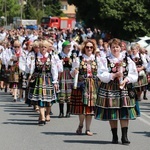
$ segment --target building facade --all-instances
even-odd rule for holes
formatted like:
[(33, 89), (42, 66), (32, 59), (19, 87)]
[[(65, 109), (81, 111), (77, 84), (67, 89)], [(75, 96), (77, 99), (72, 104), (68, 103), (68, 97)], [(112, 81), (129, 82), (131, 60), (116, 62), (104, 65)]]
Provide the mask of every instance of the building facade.
[(69, 5), (67, 1), (68, 0), (60, 0), (61, 6), (61, 11), (62, 9), (63, 13), (67, 15), (67, 17), (74, 17), (72, 18), (76, 17), (76, 7), (73, 5)]

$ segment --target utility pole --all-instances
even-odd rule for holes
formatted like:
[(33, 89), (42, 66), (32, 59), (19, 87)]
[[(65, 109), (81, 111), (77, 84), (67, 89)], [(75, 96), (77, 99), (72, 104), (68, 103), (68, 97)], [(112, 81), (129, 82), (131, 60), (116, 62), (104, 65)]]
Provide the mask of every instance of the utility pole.
[(22, 22), (22, 18), (23, 8), (23, 0), (20, 0), (20, 6), (21, 4), (20, 11), (20, 19)]
[(6, 4), (6, 0), (5, 0), (4, 4), (5, 8), (4, 6), (5, 10), (5, 24), (7, 27), (7, 11)]

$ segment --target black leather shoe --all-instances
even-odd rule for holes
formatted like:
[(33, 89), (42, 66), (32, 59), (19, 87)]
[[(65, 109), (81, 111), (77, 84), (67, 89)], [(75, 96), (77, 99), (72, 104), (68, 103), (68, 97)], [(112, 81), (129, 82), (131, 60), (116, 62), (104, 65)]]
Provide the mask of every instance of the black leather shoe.
[(148, 98), (147, 97), (143, 97), (144, 100), (148, 100)]
[(14, 99), (13, 102), (16, 102), (18, 100)]
[(58, 117), (59, 118), (63, 118), (64, 116), (64, 114), (60, 113)]
[(122, 139), (121, 137), (122, 144), (130, 144), (130, 140), (129, 142), (127, 135), (128, 129), (128, 127), (123, 127), (122, 129), (121, 127), (122, 133)]
[(130, 142), (127, 138), (123, 138), (121, 139), (122, 143), (123, 144), (130, 144)]
[(70, 118), (70, 113), (67, 113), (65, 117), (68, 118)]
[(114, 144), (118, 144), (118, 137), (117, 132), (117, 128), (112, 128), (111, 130), (113, 135), (112, 142)]

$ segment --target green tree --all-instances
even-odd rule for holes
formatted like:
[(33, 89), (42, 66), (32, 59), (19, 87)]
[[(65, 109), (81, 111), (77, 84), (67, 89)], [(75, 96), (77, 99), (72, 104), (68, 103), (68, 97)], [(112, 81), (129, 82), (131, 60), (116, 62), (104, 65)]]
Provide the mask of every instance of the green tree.
[(61, 5), (59, 0), (46, 0), (44, 1), (45, 11), (45, 15), (48, 16), (64, 16), (63, 12), (61, 10)]
[[(29, 1), (27, 3), (24, 7), (24, 19), (37, 19), (39, 23), (40, 21), (40, 20), (43, 15), (43, 11), (41, 7), (41, 4), (37, 1), (36, 5), (37, 4), (36, 8), (34, 5), (36, 4), (33, 5), (32, 1), (27, 0)], [(34, 2), (35, 4), (35, 1)]]
[(60, 2), (57, 0), (40, 0), (42, 1), (36, 0), (28, 0), (27, 3), (24, 8), (24, 12), (25, 16), (24, 18), (29, 19), (37, 19), (40, 24), (40, 21), (43, 16), (62, 16), (63, 14), (61, 10), (60, 9)]
[(150, 27), (149, 29), (150, 21), (150, 0), (127, 0), (129, 1), (121, 0), (91, 0), (93, 1), (87, 0), (81, 0), (83, 1), (75, 0), (68, 0), (69, 4), (74, 4), (77, 8), (77, 12), (80, 17), (80, 19), (84, 20), (88, 27), (89, 26), (100, 27), (100, 29), (105, 30), (111, 31), (114, 36), (123, 39), (131, 40), (139, 36), (149, 35), (150, 33)]
[(0, 16), (4, 16), (7, 17), (7, 21), (8, 23), (13, 21), (13, 17), (18, 16), (20, 16), (20, 6), (18, 2), (19, 1), (13, 0), (0, 0)]

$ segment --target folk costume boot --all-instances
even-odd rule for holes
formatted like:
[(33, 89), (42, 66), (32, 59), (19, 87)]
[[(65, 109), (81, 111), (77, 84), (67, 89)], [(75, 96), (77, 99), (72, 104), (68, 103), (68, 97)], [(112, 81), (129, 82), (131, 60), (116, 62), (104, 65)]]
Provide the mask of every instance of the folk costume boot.
[(58, 117), (61, 118), (65, 117), (64, 116), (64, 103), (59, 103), (59, 107), (60, 113)]
[(113, 145), (114, 144), (118, 144), (118, 137), (117, 132), (117, 128), (113, 128), (111, 129), (113, 137), (112, 140)]
[(122, 129), (121, 127), (122, 133), (122, 139), (121, 137), (122, 144), (130, 144), (130, 140), (129, 142), (127, 135), (128, 129), (128, 127), (123, 127)]
[(144, 100), (148, 100), (147, 96), (146, 98), (146, 92), (148, 91), (144, 91), (143, 96), (143, 97)]
[(66, 118), (69, 118), (70, 116), (70, 105), (71, 104), (67, 103), (67, 109), (66, 114)]

